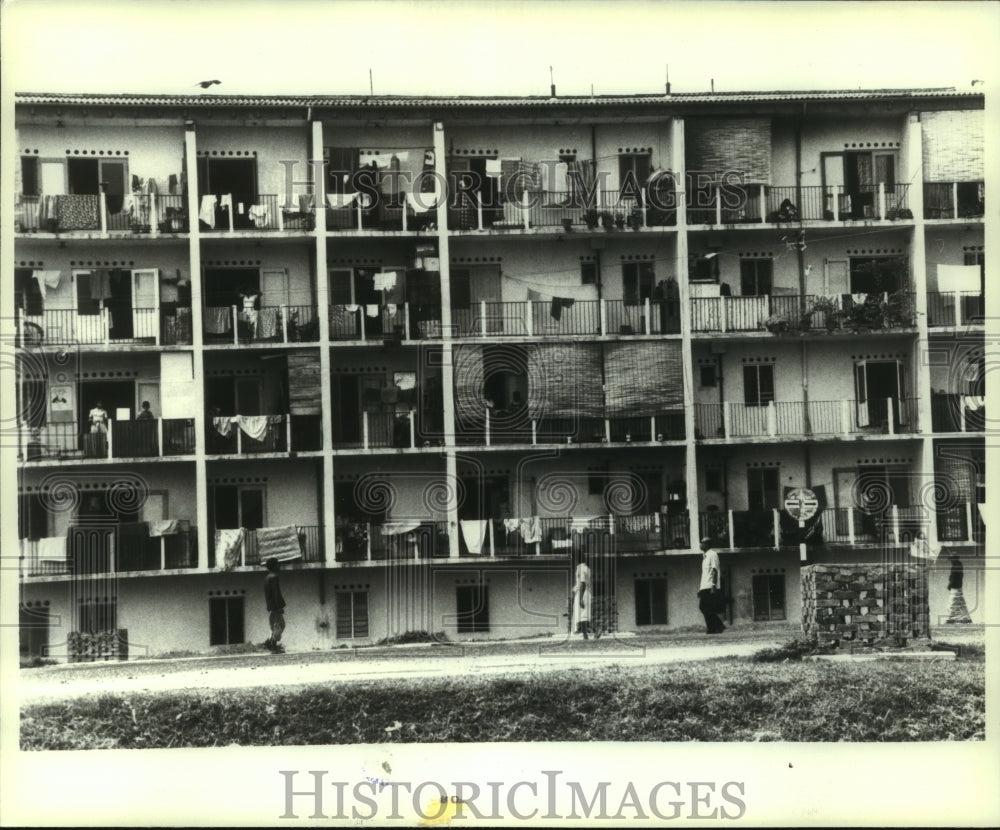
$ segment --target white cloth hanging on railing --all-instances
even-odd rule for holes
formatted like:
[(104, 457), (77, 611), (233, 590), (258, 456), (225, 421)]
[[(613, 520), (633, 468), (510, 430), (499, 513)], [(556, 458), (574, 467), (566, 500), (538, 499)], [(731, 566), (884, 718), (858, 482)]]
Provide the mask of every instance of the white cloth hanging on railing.
[(37, 544), (38, 558), (39, 562), (57, 562), (64, 563), (67, 558), (66, 549), (67, 541), (65, 536), (60, 537), (47, 537), (38, 539)]
[(383, 536), (393, 536), (405, 534), (413, 531), (420, 527), (420, 521), (391, 521), (382, 525), (380, 531)]
[(215, 225), (215, 209), (217, 201), (217, 197), (213, 195), (204, 195), (202, 198), (199, 213), (199, 219), (214, 229)]
[(50, 287), (54, 289), (58, 287), (61, 277), (61, 271), (55, 270), (34, 270), (31, 275), (38, 283), (40, 294), (44, 300), (46, 297), (46, 289)]
[(214, 546), (217, 565), (222, 570), (229, 570), (241, 563), (243, 546), (246, 534), (243, 528), (235, 529), (217, 529), (215, 533)]
[(239, 427), (249, 438), (258, 441), (263, 441), (267, 433), (267, 429), (269, 421), (269, 416), (249, 416), (239, 415), (235, 417)]
[(489, 520), (462, 520), (459, 522), (466, 545), (470, 554), (481, 554)]
[(520, 528), (525, 544), (537, 543), (541, 541), (541, 525), (538, 516), (526, 518), (520, 519)]
[(261, 227), (267, 225), (268, 209), (266, 205), (254, 204), (249, 209), (248, 213), (249, 217), (254, 223), (256, 227)]
[(985, 404), (985, 398), (981, 395), (964, 395), (962, 398), (962, 404), (964, 408), (974, 412), (984, 408)]

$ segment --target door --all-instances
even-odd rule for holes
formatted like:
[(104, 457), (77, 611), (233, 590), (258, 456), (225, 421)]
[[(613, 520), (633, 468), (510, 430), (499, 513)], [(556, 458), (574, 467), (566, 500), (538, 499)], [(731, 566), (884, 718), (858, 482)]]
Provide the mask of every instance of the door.
[[(833, 473), (834, 483), (835, 525), (836, 534), (839, 539), (847, 539), (849, 534), (849, 528), (848, 511), (856, 507), (853, 494), (854, 486), (857, 476), (857, 471), (852, 469), (834, 469)], [(859, 523), (855, 521), (856, 528)]]
[(850, 210), (850, 197), (844, 194), (845, 179), (844, 174), (844, 163), (843, 154), (837, 153), (822, 153), (822, 171), (824, 191), (824, 207), (827, 219), (838, 219), (849, 218)]
[(62, 195), (66, 194), (66, 167), (63, 161), (42, 161), (40, 165), (41, 169), (41, 195)]
[[(93, 282), (97, 279), (94, 273), (89, 271), (72, 271), (73, 293), (75, 298), (76, 314), (73, 323), (69, 323), (64, 315), (59, 315), (57, 322), (47, 325), (47, 336), (51, 339), (62, 338), (64, 342), (71, 342), (74, 338), (81, 343), (99, 343), (105, 340), (105, 317), (103, 309), (104, 299), (94, 299)], [(74, 330), (66, 330), (72, 326)]]
[(236, 411), (237, 415), (254, 416), (263, 414), (262, 409), (262, 392), (260, 378), (235, 378), (234, 383), (234, 390)]
[(342, 443), (360, 444), (362, 438), (360, 393), (359, 388), (359, 377), (355, 375), (335, 375), (333, 392), (334, 402), (334, 411), (338, 414), (334, 421), (334, 441)]
[(870, 417), (868, 401), (867, 361), (860, 361), (855, 364), (856, 419), (858, 428), (863, 428), (868, 427), (870, 422)]
[(105, 195), (108, 214), (117, 214), (121, 212), (126, 191), (126, 166), (124, 161), (104, 159), (100, 159), (98, 172), (100, 188)]
[(897, 428), (900, 424), (900, 385), (902, 378), (902, 364), (898, 361), (863, 361), (866, 365), (865, 373), (866, 393), (869, 426), (882, 427), (888, 431), (889, 419), (889, 400), (892, 400), (893, 426)]
[(135, 306), (133, 302), (133, 283), (131, 273), (120, 269), (113, 269), (109, 276), (108, 283), (110, 290), (110, 295), (104, 301), (104, 307), (106, 311), (110, 340), (132, 340), (137, 336), (135, 325)]
[(278, 307), (289, 304), (289, 277), (286, 269), (275, 269), (273, 270), (264, 270), (262, 274), (261, 289), (262, 294), (261, 303), (262, 307)]
[(134, 337), (146, 340), (158, 345), (160, 341), (160, 313), (159, 280), (158, 269), (141, 269), (132, 271), (132, 313)]
[(137, 391), (136, 400), (136, 414), (141, 410), (141, 405), (144, 401), (150, 403), (150, 410), (157, 419), (161, 417), (160, 387), (159, 383), (154, 381), (138, 381), (136, 387)]
[(825, 261), (823, 295), (839, 295), (850, 293), (850, 264), (848, 260), (835, 260), (829, 259)]

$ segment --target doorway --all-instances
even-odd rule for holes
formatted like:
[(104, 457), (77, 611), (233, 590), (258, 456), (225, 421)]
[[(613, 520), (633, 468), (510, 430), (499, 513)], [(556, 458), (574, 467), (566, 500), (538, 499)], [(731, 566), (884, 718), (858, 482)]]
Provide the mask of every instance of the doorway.
[(256, 226), (249, 216), (249, 207), (258, 202), (257, 183), (257, 166), (256, 159), (211, 158), (203, 156), (198, 158), (199, 199), (206, 194), (216, 196), (214, 228), (229, 228), (229, 210), (222, 207), (221, 197), (228, 196), (232, 197), (233, 229), (252, 229)]
[(904, 387), (904, 373), (902, 361), (860, 361), (855, 364), (855, 373), (858, 426), (862, 428), (876, 428), (888, 432), (890, 422), (889, 413), (890, 399), (892, 408), (892, 424), (894, 432), (908, 420), (901, 404)]

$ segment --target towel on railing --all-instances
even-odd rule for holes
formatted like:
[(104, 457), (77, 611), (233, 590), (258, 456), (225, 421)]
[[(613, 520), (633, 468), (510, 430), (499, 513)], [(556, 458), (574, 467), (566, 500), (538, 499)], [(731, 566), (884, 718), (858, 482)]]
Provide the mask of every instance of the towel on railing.
[(257, 548), (261, 562), (265, 563), (268, 559), (273, 558), (279, 561), (287, 561), (303, 557), (303, 552), (299, 540), (297, 528), (293, 526), (280, 526), (276, 527), (260, 528), (256, 530)]
[(166, 519), (164, 520), (155, 520), (149, 522), (149, 537), (159, 537), (180, 534), (181, 521), (176, 519)]
[(55, 270), (34, 270), (31, 275), (38, 283), (40, 294), (45, 300), (47, 288), (57, 288), (61, 278), (61, 271)]
[(266, 307), (257, 312), (258, 316), (256, 331), (257, 338), (262, 339), (270, 338), (276, 336), (278, 329), (278, 308)]
[(481, 554), (489, 520), (461, 520), (460, 525), (467, 548), (470, 554)]
[(215, 225), (215, 210), (217, 199), (215, 195), (204, 195), (201, 200), (199, 214), (200, 221), (205, 222), (209, 227), (214, 229)]
[(357, 193), (341, 194), (331, 193), (327, 195), (327, 202), (330, 208), (336, 209), (348, 207), (354, 202), (358, 195)]
[(204, 322), (204, 326), (206, 333), (213, 334), (226, 334), (231, 332), (232, 328), (232, 314), (231, 307), (210, 307), (205, 309)]
[(396, 521), (392, 522), (388, 522), (382, 525), (380, 531), (382, 536), (392, 536), (406, 534), (418, 528), (422, 524), (418, 521)]
[(255, 226), (261, 227), (267, 224), (268, 209), (266, 205), (255, 204), (250, 206), (248, 213), (249, 218), (254, 222)]
[(59, 537), (48, 537), (37, 539), (37, 549), (39, 562), (56, 562), (65, 563), (67, 559), (67, 540), (65, 536)]
[(430, 192), (417, 194), (411, 193), (406, 193), (406, 201), (415, 214), (422, 214), (434, 209), (438, 202), (438, 192)]
[(249, 438), (258, 441), (263, 441), (267, 433), (267, 429), (269, 421), (269, 416), (249, 416), (237, 415), (236, 420), (239, 427)]
[(374, 318), (378, 317), (379, 311), (379, 306), (376, 304), (368, 304), (365, 306), (366, 314), (369, 318)]
[(231, 434), (233, 426), (233, 418), (230, 416), (217, 416), (212, 418), (213, 426), (220, 436), (227, 437)]
[(984, 396), (978, 395), (964, 395), (962, 398), (962, 405), (967, 409), (974, 412), (978, 411), (983, 408), (985, 404), (985, 400)]
[(242, 562), (242, 552), (245, 536), (245, 531), (242, 527), (235, 529), (221, 529), (215, 531), (215, 549), (217, 566), (222, 570), (229, 570)]

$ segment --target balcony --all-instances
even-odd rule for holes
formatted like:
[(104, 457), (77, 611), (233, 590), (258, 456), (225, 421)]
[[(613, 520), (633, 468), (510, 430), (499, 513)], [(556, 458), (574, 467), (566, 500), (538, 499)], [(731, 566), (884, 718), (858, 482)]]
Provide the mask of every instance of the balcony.
[[(71, 527), (67, 536), (35, 540), (21, 539), (22, 574), (29, 576), (49, 576), (166, 571), (198, 567), (197, 532), (184, 520), (170, 520), (162, 522), (141, 522), (108, 527)], [(82, 538), (75, 538), (78, 531)]]
[(986, 417), (985, 396), (938, 393), (931, 393), (931, 410), (932, 430), (936, 433), (981, 433), (985, 431), (987, 421)]
[(924, 183), (924, 218), (945, 220), (983, 217), (985, 213), (985, 184), (981, 181), (963, 182)]
[(316, 307), (311, 305), (291, 305), (267, 306), (248, 312), (240, 310), (235, 306), (204, 308), (204, 337), (206, 345), (232, 344), (236, 345), (312, 342), (319, 341), (319, 324)]
[(402, 560), (413, 560), (433, 558), (447, 558), (450, 554), (447, 521), (398, 521), (382, 522), (339, 516), (336, 520), (336, 561), (343, 562)]
[(484, 409), (480, 419), (470, 412), (456, 427), (456, 442), (463, 446), (528, 445), (606, 444), (658, 444), (664, 441), (683, 441), (685, 436), (683, 411), (677, 410), (644, 417), (618, 417), (598, 418), (588, 417), (564, 418), (546, 417), (530, 420), (525, 409), (522, 413)]
[(692, 197), (696, 203), (687, 208), (688, 225), (712, 225), (754, 223), (782, 224), (807, 221), (828, 222), (855, 220), (912, 220), (913, 216), (908, 206), (908, 184), (874, 186), (849, 192), (842, 186), (776, 186), (761, 184), (738, 185), (726, 184), (695, 192)]
[(966, 543), (983, 544), (985, 540), (985, 526), (978, 504), (966, 502), (950, 508), (937, 510), (936, 517), (938, 540), (943, 543)]
[(384, 196), (375, 201), (363, 193), (327, 194), (326, 232), (361, 231), (422, 233), (436, 229), (436, 197), (434, 193), (422, 193), (418, 194), (404, 193), (395, 198)]
[(219, 556), (221, 544), (219, 529), (209, 533), (209, 545), (208, 568), (258, 567), (269, 558), (273, 556), (286, 564), (311, 563), (321, 563), (325, 561), (323, 534), (323, 527), (316, 525), (290, 525), (255, 529), (243, 528), (238, 540), (223, 556)]
[(845, 294), (831, 297), (788, 295), (691, 297), (692, 332), (745, 332), (768, 331), (775, 335), (836, 334), (909, 329), (916, 325), (915, 293), (907, 291), (897, 291), (890, 293)]
[(436, 304), (412, 304), (408, 302), (401, 305), (382, 305), (334, 304), (329, 306), (330, 341), (383, 341), (387, 339), (407, 341), (441, 338), (440, 306)]
[(312, 232), (315, 221), (312, 196), (299, 197), (298, 204), (286, 206), (282, 197), (272, 194), (232, 193), (228, 194), (206, 194), (199, 197), (199, 229), (204, 233), (239, 232)]
[(19, 195), (15, 209), (15, 229), (17, 233), (45, 232), (50, 233), (79, 232), (153, 234), (186, 233), (189, 229), (187, 214), (187, 197), (183, 195), (146, 193), (132, 193), (116, 196), (102, 193), (94, 195), (61, 195), (47, 196)]
[(105, 308), (94, 314), (80, 314), (74, 309), (47, 310), (37, 315), (26, 315), (19, 309), (15, 309), (15, 328), (18, 345), (141, 345), (150, 346), (173, 345), (191, 345), (191, 309), (181, 308), (168, 312), (153, 308), (134, 308), (126, 312), (113, 312)]
[(928, 292), (927, 299), (928, 309), (927, 316), (929, 328), (965, 327), (971, 325), (983, 325), (985, 309), (983, 293), (978, 292)]
[[(413, 410), (395, 413), (364, 410), (359, 413), (356, 422), (341, 417), (335, 421), (333, 431), (333, 448), (338, 449), (380, 449), (385, 448), (410, 449), (423, 445), (425, 438), (420, 426), (419, 413)], [(441, 434), (439, 429), (435, 434), (439, 438)]]
[(524, 337), (633, 336), (645, 336), (680, 333), (680, 304), (678, 300), (646, 300), (639, 302), (630, 302), (622, 300), (577, 300), (569, 307), (559, 305), (553, 301), (478, 302), (471, 305), (452, 307), (452, 317), (456, 337)]
[(289, 415), (227, 416), (212, 414), (206, 427), (206, 450), (209, 455), (251, 455), (267, 453), (305, 452), (322, 450), (321, 416), (308, 415)]
[(771, 402), (760, 406), (736, 402), (697, 404), (695, 410), (695, 435), (698, 440), (791, 437), (822, 437), (911, 434), (917, 431), (917, 400), (913, 398), (884, 398), (859, 403), (854, 400), (794, 402)]
[(195, 428), (193, 419), (160, 419), (136, 421), (109, 421), (107, 433), (94, 433), (83, 430), (78, 422), (52, 423), (32, 428), (21, 426), (20, 433), (24, 442), (22, 456), (25, 461), (66, 460), (121, 458), (150, 458), (191, 455), (195, 452)]

